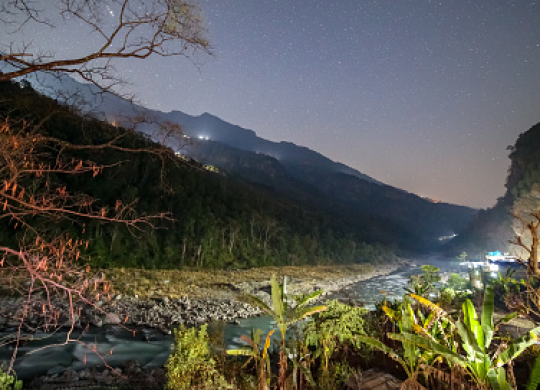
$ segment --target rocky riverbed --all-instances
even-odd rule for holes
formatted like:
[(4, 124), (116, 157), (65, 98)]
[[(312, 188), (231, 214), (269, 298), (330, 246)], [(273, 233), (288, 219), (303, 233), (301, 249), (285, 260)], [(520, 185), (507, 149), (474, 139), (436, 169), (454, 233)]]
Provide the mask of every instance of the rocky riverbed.
[[(110, 277), (117, 293), (102, 297), (94, 306), (88, 305), (75, 317), (75, 328), (84, 328), (89, 325), (97, 327), (120, 324), (131, 326), (156, 328), (167, 334), (174, 328), (182, 324), (192, 326), (213, 321), (221, 321), (228, 322), (261, 314), (260, 310), (246, 302), (245, 295), (253, 295), (270, 304), (270, 275), (277, 274), (286, 277), (288, 294), (293, 295), (307, 294), (317, 290), (323, 290), (326, 295), (337, 291), (360, 281), (394, 272), (402, 264), (396, 263), (377, 268), (371, 266), (317, 267), (299, 267), (265, 268), (234, 272), (224, 275), (223, 271), (215, 273), (198, 271), (186, 274), (179, 271), (163, 271), (117, 270), (111, 271)], [(18, 326), (18, 322), (13, 319), (23, 306), (24, 298), (2, 297), (0, 304), (0, 329), (5, 331)], [(33, 328), (44, 325), (30, 317), (25, 322)], [(147, 287), (139, 290), (130, 289), (133, 285)], [(65, 326), (70, 326), (71, 322), (67, 318)], [(56, 307), (61, 306), (62, 302), (55, 302)], [(124, 282), (128, 277), (132, 284)], [(64, 311), (69, 310), (66, 303)]]
[[(89, 325), (94, 329), (111, 325), (125, 325), (127, 329), (155, 328), (164, 334), (170, 334), (173, 329), (181, 324), (192, 326), (213, 321), (235, 322), (239, 319), (261, 315), (261, 311), (246, 302), (245, 295), (255, 295), (270, 304), (270, 278), (272, 274), (287, 278), (287, 292), (291, 295), (303, 295), (321, 289), (326, 293), (319, 299), (324, 300), (327, 294), (334, 293), (358, 282), (378, 276), (389, 274), (408, 264), (403, 262), (376, 267), (370, 265), (334, 267), (301, 267), (265, 268), (254, 270), (207, 272), (195, 271), (164, 271), (118, 270), (107, 271), (106, 275), (115, 287), (111, 295), (100, 300), (93, 306), (86, 306), (75, 318), (75, 328), (84, 329)], [(139, 374), (139, 383), (146, 383), (145, 388), (162, 388), (164, 375), (163, 368), (140, 368), (133, 362), (117, 366), (117, 371), (89, 368), (76, 372), (70, 369), (63, 372), (52, 372), (34, 380), (34, 388), (48, 388), (71, 387), (77, 381), (77, 387), (106, 386), (124, 386), (136, 388), (129, 380)], [(23, 298), (3, 297), (0, 303), (0, 330), (5, 334), (15, 331), (18, 323), (12, 319), (22, 307)], [(26, 318), (26, 323), (33, 327), (41, 326), (37, 319)], [(66, 318), (66, 326), (72, 325)], [(128, 375), (116, 375), (121, 372)], [(57, 300), (56, 305), (62, 304)]]

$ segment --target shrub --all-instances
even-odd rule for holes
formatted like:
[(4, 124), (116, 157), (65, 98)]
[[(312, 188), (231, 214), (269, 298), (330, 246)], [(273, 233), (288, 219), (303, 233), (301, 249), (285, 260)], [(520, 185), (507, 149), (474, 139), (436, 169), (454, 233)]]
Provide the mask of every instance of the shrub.
[(16, 378), (15, 377), (4, 372), (2, 368), (0, 366), (0, 390), (22, 390), (23, 386), (21, 380), (16, 380)]
[(332, 354), (341, 346), (346, 344), (352, 346), (358, 351), (366, 355), (369, 351), (365, 345), (357, 340), (356, 336), (361, 335), (366, 335), (364, 317), (368, 311), (361, 307), (352, 307), (335, 300), (326, 302), (327, 310), (314, 315), (312, 321), (307, 322), (304, 328), (305, 341), (308, 346), (316, 348), (315, 357), (324, 356), (325, 360), (324, 366), (328, 367), (328, 361)]
[(447, 283), (449, 288), (451, 288), (456, 291), (462, 291), (467, 289), (470, 288), (468, 278), (465, 278), (460, 275), (456, 273), (452, 273), (449, 277)]
[(168, 381), (167, 388), (173, 390), (188, 390), (194, 388), (205, 390), (232, 389), (232, 386), (228, 383), (220, 372), (216, 368), (216, 360), (212, 357), (208, 342), (209, 338), (207, 331), (207, 325), (203, 325), (199, 331), (195, 328), (186, 329), (183, 325), (175, 330), (175, 342), (174, 349), (166, 364), (167, 376)]

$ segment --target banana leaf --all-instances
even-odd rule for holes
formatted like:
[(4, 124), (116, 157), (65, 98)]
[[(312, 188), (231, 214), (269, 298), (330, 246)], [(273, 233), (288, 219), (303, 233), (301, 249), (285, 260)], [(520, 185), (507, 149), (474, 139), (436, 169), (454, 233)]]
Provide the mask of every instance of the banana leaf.
[(324, 305), (320, 305), (320, 306), (309, 307), (305, 307), (298, 309), (294, 310), (293, 317), (289, 319), (289, 321), (285, 324), (289, 325), (302, 320), (316, 313), (322, 312), (326, 310), (328, 308)]
[(453, 364), (457, 364), (463, 367), (467, 368), (469, 364), (468, 360), (445, 346), (421, 336), (416, 335), (407, 333), (397, 334), (392, 333), (387, 336), (392, 339), (402, 342), (402, 344), (412, 343), (434, 353), (439, 355), (443, 357)]
[(540, 356), (535, 359), (531, 372), (528, 383), (526, 389), (527, 390), (536, 390), (540, 384)]
[(470, 299), (468, 299), (462, 304), (463, 312), (463, 322), (469, 334), (469, 342), (474, 349), (481, 351), (485, 351), (485, 342), (484, 333), (481, 324), (478, 320), (476, 311)]
[(489, 348), (494, 332), (493, 316), (494, 308), (494, 291), (492, 286), (487, 286), (484, 293), (484, 297), (482, 309), (481, 320), (481, 324), (484, 336), (484, 350)]
[(540, 327), (538, 327), (533, 329), (527, 334), (517, 339), (512, 341), (504, 351), (499, 354), (496, 360), (495, 365), (498, 367), (500, 367), (519, 356), (523, 352), (530, 346), (534, 344), (538, 341), (538, 333), (540, 333)]
[(322, 294), (323, 294), (323, 290), (318, 290), (304, 296), (297, 302), (296, 307), (301, 307), (308, 303), (310, 301), (316, 298)]

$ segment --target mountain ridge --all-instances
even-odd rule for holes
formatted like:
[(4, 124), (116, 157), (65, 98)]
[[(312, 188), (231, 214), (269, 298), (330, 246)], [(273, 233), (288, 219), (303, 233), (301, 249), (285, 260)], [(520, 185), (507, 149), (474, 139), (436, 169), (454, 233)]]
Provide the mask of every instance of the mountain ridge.
[[(355, 169), (331, 160), (320, 153), (287, 141), (278, 142), (267, 140), (257, 136), (256, 132), (225, 121), (209, 113), (194, 116), (175, 110), (166, 113), (136, 105), (110, 94), (96, 94), (93, 86), (83, 86), (92, 93), (86, 94), (89, 107), (94, 107), (97, 116), (114, 123), (128, 127), (129, 122), (143, 115), (150, 122), (138, 127), (140, 131), (152, 134), (157, 122), (171, 122), (181, 127), (188, 139), (180, 139), (176, 150), (203, 163), (215, 166), (226, 173), (311, 204), (319, 208), (329, 209), (332, 205), (342, 213), (342, 218), (351, 221), (351, 214), (365, 219), (367, 224), (370, 218), (388, 220), (390, 225), (396, 224), (401, 232), (408, 231), (419, 243), (403, 242), (399, 244), (415, 249), (430, 247), (437, 243), (439, 237), (451, 235), (464, 228), (476, 210), (468, 207), (444, 203), (436, 203), (401, 189), (382, 183)], [(68, 90), (74, 88), (77, 82), (71, 78), (66, 84)]]

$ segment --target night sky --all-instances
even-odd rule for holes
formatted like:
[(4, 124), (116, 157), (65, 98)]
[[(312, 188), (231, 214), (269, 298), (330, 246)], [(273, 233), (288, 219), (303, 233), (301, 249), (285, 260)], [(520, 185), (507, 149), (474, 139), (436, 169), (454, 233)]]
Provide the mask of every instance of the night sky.
[[(518, 135), (540, 121), (540, 2), (525, 0), (449, 0), (441, 1), (419, 0), (200, 0), (201, 7), (215, 56), (196, 56), (193, 60), (162, 58), (117, 63), (118, 69), (130, 79), (141, 103), (164, 111), (178, 110), (195, 115), (208, 112), (230, 122), (255, 131), (261, 137), (277, 141), (285, 140), (306, 146), (386, 183), (430, 198), (477, 207), (490, 207), (503, 192), (509, 164), (507, 146), (514, 143)], [(27, 37), (36, 45), (68, 55), (91, 43), (93, 39), (83, 30), (62, 27), (45, 33), (27, 30)]]

